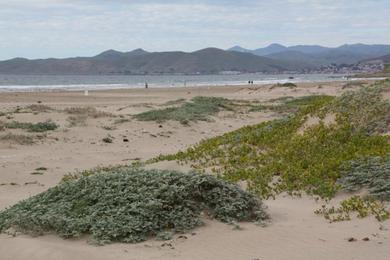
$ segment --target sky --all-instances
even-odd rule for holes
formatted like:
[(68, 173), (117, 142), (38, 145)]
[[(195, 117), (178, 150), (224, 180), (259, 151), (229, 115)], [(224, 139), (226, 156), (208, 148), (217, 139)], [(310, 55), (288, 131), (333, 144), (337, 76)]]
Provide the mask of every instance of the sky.
[(285, 45), (308, 44), (316, 44), (333, 47), (347, 43), (390, 44), (390, 0), (228, 0), (213, 1), (205, 0), (153, 0), (149, 1), (121, 0), (0, 0), (0, 60), (18, 57), (34, 58), (88, 56), (92, 56), (108, 49), (127, 51), (137, 48), (142, 48), (148, 51), (170, 51), (174, 50), (193, 51), (207, 47), (227, 48), (237, 45), (252, 49), (263, 47), (272, 43), (280, 43)]

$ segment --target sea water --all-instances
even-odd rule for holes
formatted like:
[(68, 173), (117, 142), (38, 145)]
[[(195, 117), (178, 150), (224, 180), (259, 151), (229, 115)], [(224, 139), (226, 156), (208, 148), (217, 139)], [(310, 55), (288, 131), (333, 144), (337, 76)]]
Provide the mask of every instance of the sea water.
[(210, 86), (239, 85), (244, 85), (251, 81), (256, 85), (263, 84), (270, 84), (290, 82), (294, 83), (309, 82), (340, 81), (345, 79), (345, 75), (325, 74), (295, 74), (291, 75), (285, 74), (276, 75), (254, 74), (240, 74), (236, 75), (144, 75), (140, 76), (136, 75), (93, 75), (31, 75), (0, 75), (0, 91), (28, 91), (51, 90), (89, 90), (110, 89), (133, 88), (144, 88), (147, 82), (149, 88), (168, 87)]

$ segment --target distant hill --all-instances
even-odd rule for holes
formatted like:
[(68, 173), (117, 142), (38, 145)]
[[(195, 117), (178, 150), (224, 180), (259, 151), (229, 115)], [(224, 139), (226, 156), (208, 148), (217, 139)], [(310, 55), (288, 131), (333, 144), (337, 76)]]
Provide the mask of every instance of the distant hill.
[(138, 49), (128, 52), (121, 52), (114, 50), (108, 50), (92, 57), (79, 57), (60, 59), (55, 58), (30, 60), (23, 58), (17, 58), (5, 61), (0, 61), (0, 74), (70, 75), (113, 75), (117, 74), (125, 75), (164, 74), (215, 74), (229, 72), (251, 73), (256, 72), (269, 73), (322, 71), (328, 67), (353, 66), (360, 63), (389, 63), (390, 45), (369, 45), (359, 44), (345, 45), (335, 48), (331, 48), (315, 45), (299, 45), (287, 47), (279, 44), (272, 44), (266, 47), (251, 50), (236, 46), (226, 51), (215, 48), (208, 48), (193, 52), (172, 51), (168, 52), (148, 52), (142, 49)]
[(20, 58), (0, 62), (0, 74), (32, 74), (55, 75), (94, 75), (101, 74), (105, 75), (110, 74), (213, 74), (227, 71), (275, 73), (293, 70), (296, 69), (294, 65), (284, 61), (278, 61), (271, 58), (256, 56), (255, 54), (233, 51), (226, 51), (215, 48), (209, 48), (189, 53), (176, 51), (172, 52), (147, 52), (141, 49), (134, 50), (130, 52), (121, 52), (113, 50), (109, 50), (93, 57), (81, 57), (61, 59), (45, 59), (31, 60)]
[(252, 51), (249, 51), (252, 53), (259, 56), (264, 56), (275, 53), (281, 52), (287, 50), (288, 48), (282, 45), (278, 44), (272, 44), (264, 48), (262, 48), (256, 49)]
[(326, 63), (327, 62), (320, 62), (317, 58), (313, 57), (309, 54), (304, 53), (297, 51), (288, 50), (284, 51), (267, 55), (265, 56), (276, 60), (287, 62), (288, 62), (302, 69), (309, 69), (317, 67), (318, 65), (322, 65)]
[(290, 62), (294, 62), (299, 67), (311, 67), (313, 68), (325, 65), (336, 64), (338, 65), (343, 64), (353, 64), (366, 59), (375, 58), (384, 55), (390, 54), (390, 45), (372, 45), (358, 44), (344, 45), (334, 48), (325, 47), (317, 45), (299, 45), (287, 47), (279, 44), (272, 44), (264, 48), (251, 50), (243, 48), (239, 46), (235, 46), (235, 51), (243, 50), (247, 53), (251, 53), (260, 56), (267, 57), (281, 61)]
[(365, 60), (362, 61), (362, 63), (377, 63), (390, 64), (390, 54), (388, 55), (386, 55), (378, 57)]

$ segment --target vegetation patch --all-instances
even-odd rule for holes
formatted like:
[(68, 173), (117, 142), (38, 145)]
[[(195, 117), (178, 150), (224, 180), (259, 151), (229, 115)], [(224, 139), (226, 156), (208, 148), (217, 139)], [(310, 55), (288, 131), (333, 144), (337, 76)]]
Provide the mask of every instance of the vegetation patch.
[(179, 99), (168, 101), (162, 104), (161, 106), (170, 106), (183, 104), (186, 100), (187, 99), (181, 98)]
[(8, 133), (9, 134), (1, 135), (0, 137), (0, 141), (5, 141), (22, 145), (30, 145), (34, 143), (34, 137), (29, 135), (23, 135)]
[(112, 117), (113, 115), (113, 114), (106, 112), (97, 110), (95, 107), (71, 107), (65, 109), (65, 112), (72, 115), (83, 115), (87, 117), (97, 118), (104, 117)]
[(169, 120), (178, 121), (183, 124), (187, 124), (192, 121), (205, 121), (209, 120), (209, 116), (213, 115), (217, 113), (222, 110), (232, 110), (232, 102), (224, 98), (214, 97), (207, 97), (199, 96), (192, 99), (191, 102), (187, 102), (177, 107), (170, 107), (162, 109), (155, 110), (151, 110), (146, 112), (135, 115), (135, 118), (141, 121), (152, 121), (163, 122)]
[(42, 175), (45, 173), (41, 171), (35, 171), (30, 173), (32, 174), (30, 175)]
[(253, 195), (244, 191), (237, 186), (228, 183), (213, 176), (194, 173), (185, 174), (173, 171), (144, 170), (130, 167), (115, 167), (90, 173), (75, 179), (71, 178), (40, 194), (18, 203), (0, 213), (0, 230), (5, 233), (9, 228), (29, 234), (39, 235), (49, 232), (54, 232), (65, 238), (79, 237), (83, 234), (91, 234), (92, 241), (101, 244), (117, 241), (130, 243), (144, 241), (152, 237), (167, 238), (167, 232), (176, 233), (186, 232), (202, 224), (202, 214), (221, 221), (229, 223), (239, 221), (261, 221), (267, 218), (262, 203)]
[[(298, 111), (281, 119), (245, 127), (218, 137), (202, 141), (198, 144), (182, 152), (172, 155), (162, 155), (148, 162), (154, 162), (162, 160), (177, 160), (183, 163), (189, 163), (196, 169), (203, 170), (207, 169), (222, 176), (231, 182), (246, 181), (250, 190), (254, 191), (264, 199), (284, 191), (297, 196), (303, 191), (309, 194), (314, 194), (324, 198), (332, 198), (339, 188), (337, 181), (343, 174), (342, 169), (346, 162), (367, 157), (383, 157), (390, 154), (390, 146), (389, 137), (376, 134), (389, 127), (389, 121), (384, 120), (390, 113), (390, 107), (387, 102), (382, 99), (381, 88), (385, 86), (386, 82), (380, 82), (373, 85), (354, 92), (349, 92), (336, 99), (325, 96), (311, 97), (305, 100), (286, 101), (287, 105), (293, 103), (298, 106)], [(321, 120), (316, 124), (306, 128), (302, 133), (298, 133), (309, 117), (317, 117)], [(329, 114), (335, 114), (335, 122), (328, 124), (322, 121)], [(370, 110), (373, 105), (376, 112)], [(372, 115), (372, 118), (364, 114)]]
[(380, 200), (390, 201), (390, 156), (384, 158), (378, 157), (371, 157), (360, 160), (350, 162), (346, 167), (343, 176), (339, 181), (339, 183), (342, 187), (345, 190), (353, 192), (354, 191), (358, 191), (364, 188), (368, 190), (370, 196)]
[(267, 111), (265, 110), (288, 114), (298, 112), (302, 108), (310, 105), (318, 101), (322, 102), (331, 101), (335, 98), (334, 97), (325, 95), (308, 95), (310, 96), (296, 97), (297, 98), (291, 97), (283, 97), (276, 99), (272, 100), (268, 103), (256, 105), (252, 105), (248, 112), (252, 112)]
[(359, 196), (354, 196), (341, 202), (339, 207), (327, 207), (324, 204), (321, 209), (316, 210), (315, 213), (319, 215), (323, 215), (329, 222), (336, 222), (350, 220), (353, 214), (359, 218), (363, 218), (369, 216), (373, 216), (379, 221), (384, 221), (390, 218), (390, 211), (388, 211), (383, 203), (377, 200), (373, 200), (368, 198), (363, 198)]
[(384, 69), (384, 72), (390, 73), (390, 64), (387, 64)]
[(115, 124), (121, 124), (126, 123), (132, 121), (128, 118), (119, 118), (115, 120), (114, 123)]
[(116, 127), (115, 126), (111, 126), (105, 125), (106, 126), (102, 126), (102, 129), (109, 131), (117, 130), (116, 129)]
[(113, 143), (113, 137), (112, 136), (108, 136), (106, 137), (101, 140), (105, 143)]
[(390, 87), (390, 81), (382, 81), (384, 82), (375, 84), (370, 87), (362, 88), (358, 91), (353, 91), (347, 92), (335, 101), (330, 109), (334, 110), (335, 112), (339, 114), (340, 120), (345, 121), (349, 120), (355, 131), (359, 131), (362, 130), (370, 134), (376, 134), (390, 132), (390, 102), (384, 99), (382, 95), (383, 91)]
[(285, 82), (287, 83), (278, 83), (272, 86), (271, 85), (271, 89), (278, 88), (278, 87), (291, 88), (296, 88), (297, 86), (296, 84), (289, 82)]
[(14, 122), (7, 123), (5, 126), (6, 128), (11, 129), (25, 129), (29, 131), (30, 132), (43, 132), (50, 131), (54, 130), (58, 128), (58, 125), (51, 121), (42, 122), (34, 123), (27, 123), (23, 122), (13, 121)]
[(49, 112), (55, 110), (49, 106), (40, 104), (31, 104), (33, 105), (26, 106), (24, 109), (25, 112), (31, 112), (35, 113), (44, 112)]
[(350, 81), (346, 83), (342, 86), (342, 89), (353, 88), (357, 88), (362, 87), (366, 84), (365, 83), (361, 81), (356, 81), (357, 80), (353, 81)]
[(69, 116), (66, 120), (68, 121), (69, 125), (69, 127), (84, 126), (86, 126), (87, 125), (86, 120), (87, 120), (87, 116), (82, 114), (80, 115)]

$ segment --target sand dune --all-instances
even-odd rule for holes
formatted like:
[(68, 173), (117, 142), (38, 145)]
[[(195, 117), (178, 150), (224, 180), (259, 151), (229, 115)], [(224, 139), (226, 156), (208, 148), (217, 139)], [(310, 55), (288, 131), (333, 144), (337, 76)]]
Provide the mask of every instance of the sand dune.
[[(243, 126), (273, 119), (278, 116), (271, 112), (259, 112), (247, 114), (221, 112), (210, 122), (198, 122), (186, 127), (177, 122), (156, 123), (152, 122), (140, 122), (128, 116), (137, 113), (159, 107), (166, 102), (181, 98), (188, 99), (200, 95), (225, 97), (230, 99), (257, 100), (263, 101), (284, 96), (300, 96), (314, 94), (324, 94), (339, 95), (344, 91), (341, 87), (342, 83), (323, 83), (321, 87), (311, 84), (302, 84), (296, 89), (275, 88), (270, 90), (270, 86), (250, 87), (244, 86), (230, 87), (131, 90), (92, 91), (88, 97), (79, 92), (0, 93), (0, 109), (4, 111), (40, 102), (55, 109), (49, 112), (13, 114), (13, 120), (25, 122), (36, 122), (51, 119), (61, 126), (33, 145), (20, 145), (8, 142), (0, 141), (0, 184), (0, 210), (4, 208), (56, 185), (65, 173), (101, 166), (130, 163), (138, 158), (144, 160), (158, 155), (176, 152), (209, 137), (216, 136)], [(322, 204), (308, 197), (296, 198), (281, 195), (274, 200), (265, 201), (272, 220), (265, 228), (249, 223), (240, 224), (243, 230), (234, 230), (231, 226), (210, 220), (205, 220), (205, 225), (192, 233), (164, 242), (151, 240), (140, 244), (115, 244), (98, 247), (89, 245), (86, 238), (75, 240), (64, 240), (54, 235), (35, 237), (19, 234), (15, 237), (4, 234), (0, 235), (0, 260), (45, 259), (151, 259), (297, 259), (387, 259), (390, 254), (390, 227), (388, 222), (382, 224), (371, 218), (329, 224), (322, 218), (312, 212)], [(86, 105), (95, 107), (100, 111), (122, 116), (130, 121), (114, 124), (118, 117), (87, 118), (85, 126), (68, 127), (67, 114), (61, 111), (66, 108)], [(164, 162), (149, 167), (172, 169), (184, 169), (173, 162)], [(42, 175), (34, 175), (30, 174), (38, 167), (45, 167), (49, 169)], [(102, 143), (102, 138), (108, 135), (113, 136), (113, 144)], [(350, 237), (356, 238), (357, 242), (347, 242)], [(112, 130), (103, 129), (102, 126), (113, 126)], [(364, 242), (362, 238), (370, 238)], [(341, 194), (336, 200), (342, 199)], [(11, 132), (18, 133), (19, 129)]]

